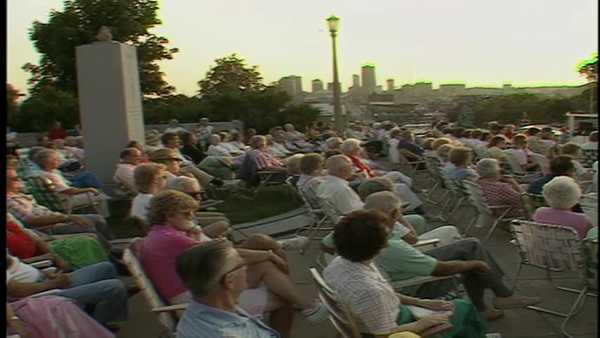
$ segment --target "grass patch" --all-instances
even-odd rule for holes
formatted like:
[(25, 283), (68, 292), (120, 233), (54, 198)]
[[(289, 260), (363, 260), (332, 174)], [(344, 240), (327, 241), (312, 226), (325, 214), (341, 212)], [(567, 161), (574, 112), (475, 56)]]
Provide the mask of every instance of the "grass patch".
[[(241, 192), (233, 193), (224, 198), (224, 203), (217, 206), (214, 211), (222, 212), (226, 214), (232, 224), (236, 224), (256, 221), (293, 210), (303, 205), (303, 203), (297, 193), (292, 189), (286, 185), (279, 185), (275, 186), (269, 186), (262, 188), (254, 198), (250, 193)], [(130, 209), (131, 201), (111, 201), (110, 206), (111, 216), (107, 220), (117, 238), (125, 238), (143, 236), (140, 230), (127, 220), (127, 217)]]

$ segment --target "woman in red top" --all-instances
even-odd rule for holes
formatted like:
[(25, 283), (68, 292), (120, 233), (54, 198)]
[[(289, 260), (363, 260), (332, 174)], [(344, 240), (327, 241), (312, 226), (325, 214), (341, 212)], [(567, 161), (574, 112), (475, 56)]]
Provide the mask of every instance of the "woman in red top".
[(63, 271), (70, 271), (68, 264), (62, 259), (54, 255), (50, 250), (46, 242), (38, 237), (27, 229), (23, 229), (11, 215), (7, 213), (6, 222), (6, 246), (11, 255), (15, 256), (23, 260), (38, 256), (46, 256), (46, 258), (52, 261), (56, 267)]
[(65, 129), (62, 126), (61, 122), (57, 121), (55, 121), (52, 128), (48, 131), (48, 136), (50, 140), (60, 139), (64, 139), (67, 137), (67, 133)]

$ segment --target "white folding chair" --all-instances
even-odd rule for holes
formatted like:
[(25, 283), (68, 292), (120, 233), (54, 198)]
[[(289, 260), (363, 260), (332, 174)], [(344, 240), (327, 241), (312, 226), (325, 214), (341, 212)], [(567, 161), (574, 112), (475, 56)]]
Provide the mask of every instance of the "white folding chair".
[[(479, 213), (479, 217), (475, 218), (467, 228), (464, 233), (466, 237), (470, 229), (478, 220), (493, 220), (485, 239), (489, 239), (499, 223), (509, 221), (515, 217), (506, 218), (505, 216), (509, 214), (509, 212), (513, 210), (513, 207), (509, 205), (488, 205), (481, 189), (477, 183), (467, 180), (463, 180), (463, 184), (468, 194), (470, 200), (472, 204)], [(494, 215), (494, 210), (499, 210), (500, 212), (499, 216)]]
[(581, 207), (584, 212), (591, 220), (593, 225), (596, 226), (598, 225), (598, 215), (597, 208), (598, 208), (597, 204), (598, 202), (597, 193), (590, 193), (582, 196), (580, 203)]
[[(530, 265), (545, 270), (548, 279), (556, 289), (579, 294), (571, 306), (569, 312), (561, 312), (536, 306), (528, 306), (527, 308), (565, 318), (561, 325), (562, 332), (566, 337), (571, 337), (566, 331), (567, 322), (581, 309), (587, 296), (598, 297), (595, 293), (590, 292), (590, 290), (597, 290), (597, 274), (598, 254), (597, 239), (581, 241), (573, 228), (559, 225), (552, 225), (520, 220), (514, 220), (511, 225), (514, 242), (518, 248), (521, 259), (515, 278), (514, 287), (517, 284), (523, 265)], [(582, 279), (583, 289), (579, 290), (555, 285), (550, 272), (574, 272), (578, 272)]]

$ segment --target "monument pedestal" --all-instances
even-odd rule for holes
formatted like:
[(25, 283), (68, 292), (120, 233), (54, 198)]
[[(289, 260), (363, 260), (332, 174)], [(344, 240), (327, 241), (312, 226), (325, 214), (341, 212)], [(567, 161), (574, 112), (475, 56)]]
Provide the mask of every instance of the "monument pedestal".
[(112, 178), (119, 160), (119, 154), (129, 141), (134, 140), (144, 143), (144, 126), (136, 47), (111, 41), (103, 41), (77, 47), (76, 56), (80, 117), (84, 140), (86, 168), (95, 174), (109, 188), (115, 185)]

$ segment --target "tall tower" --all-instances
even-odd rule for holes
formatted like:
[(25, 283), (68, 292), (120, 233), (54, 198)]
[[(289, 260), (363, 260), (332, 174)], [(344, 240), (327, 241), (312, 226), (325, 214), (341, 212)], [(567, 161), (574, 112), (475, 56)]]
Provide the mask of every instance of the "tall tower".
[(313, 81), (312, 79), (312, 92), (314, 93), (319, 92), (324, 90), (323, 82), (322, 81), (318, 79), (314, 79)]
[(364, 91), (368, 94), (369, 94), (375, 91), (376, 87), (375, 66), (373, 65), (365, 65), (361, 67), (362, 79), (362, 87)]
[(360, 88), (360, 78), (358, 74), (353, 74), (352, 77), (352, 87), (356, 89)]
[(281, 78), (279, 81), (279, 86), (293, 98), (294, 97), (302, 94), (302, 86), (301, 77), (293, 75), (292, 75)]
[(387, 89), (385, 90), (389, 91), (393, 91), (395, 87), (394, 83), (394, 79), (388, 79), (387, 81), (386, 79)]

